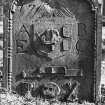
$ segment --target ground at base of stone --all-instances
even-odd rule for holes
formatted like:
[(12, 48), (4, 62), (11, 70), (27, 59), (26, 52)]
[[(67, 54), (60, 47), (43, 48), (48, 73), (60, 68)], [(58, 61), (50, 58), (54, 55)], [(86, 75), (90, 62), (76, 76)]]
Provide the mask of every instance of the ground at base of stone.
[(70, 102), (61, 102), (57, 100), (49, 101), (45, 99), (40, 98), (28, 99), (27, 99), (16, 94), (11, 93), (7, 92), (5, 93), (0, 93), (0, 105), (96, 105), (94, 103), (90, 103), (85, 101), (81, 104), (80, 104), (77, 102), (72, 103)]

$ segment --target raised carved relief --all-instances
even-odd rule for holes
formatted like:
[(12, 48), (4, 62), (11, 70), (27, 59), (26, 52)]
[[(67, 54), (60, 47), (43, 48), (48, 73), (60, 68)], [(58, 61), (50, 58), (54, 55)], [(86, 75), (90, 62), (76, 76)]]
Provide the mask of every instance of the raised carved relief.
[[(75, 0), (75, 2), (72, 0), (65, 1), (51, 0), (47, 1), (39, 0), (32, 0), (31, 2), (27, 0), (27, 2), (23, 1), (19, 2), (16, 10), (12, 9), (16, 11), (13, 17), (13, 59), (16, 62), (13, 62), (13, 78), (15, 82), (16, 80), (16, 85), (13, 84), (13, 86), (16, 90), (17, 93), (28, 98), (32, 98), (37, 96), (46, 98), (50, 96), (54, 98), (58, 98), (60, 100), (65, 100), (74, 101), (78, 100), (78, 92), (79, 92), (78, 88), (82, 90), (81, 84), (85, 85), (90, 88), (86, 90), (85, 87), (83, 91), (82, 97), (85, 97), (85, 90), (90, 96), (91, 92), (90, 89), (92, 84), (92, 80), (90, 81), (91, 74), (93, 69), (92, 64), (91, 53), (93, 50), (92, 34), (93, 35), (92, 31), (91, 26), (93, 26), (92, 19), (92, 13), (87, 10), (91, 8), (85, 4), (85, 0), (82, 5), (82, 1)], [(55, 84), (57, 85), (49, 85), (49, 82)], [(81, 79), (83, 75), (85, 78)], [(79, 88), (79, 83), (81, 83), (80, 86)], [(23, 85), (24, 89), (22, 90)], [(73, 6), (70, 4), (74, 4)]]

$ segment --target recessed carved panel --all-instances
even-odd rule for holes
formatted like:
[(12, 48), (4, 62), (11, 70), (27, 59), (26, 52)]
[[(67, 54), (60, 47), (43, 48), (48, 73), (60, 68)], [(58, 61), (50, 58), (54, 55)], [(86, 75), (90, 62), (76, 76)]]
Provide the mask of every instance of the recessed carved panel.
[[(13, 52), (14, 50), (13, 56), (13, 60), (16, 62), (13, 62), (13, 80), (16, 81), (16, 85), (14, 87), (18, 93), (18, 86), (24, 85), (24, 82), (31, 81), (29, 84), (31, 85), (36, 84), (36, 87), (29, 87), (33, 90), (32, 95), (36, 97), (36, 88), (40, 91), (45, 95), (52, 95), (54, 98), (56, 95), (56, 88), (51, 87), (46, 83), (53, 82), (58, 85), (57, 89), (58, 88), (62, 89), (60, 94), (62, 93), (63, 99), (71, 101), (73, 96), (75, 96), (74, 100), (76, 99), (79, 93), (80, 98), (90, 99), (93, 94), (91, 90), (93, 81), (91, 77), (94, 69), (94, 48), (95, 32), (94, 28), (95, 22), (94, 20), (95, 16), (95, 12), (93, 12), (90, 4), (83, 0), (64, 0), (58, 1), (60, 0), (50, 0), (48, 1), (44, 0), (35, 0), (28, 2), (24, 2), (18, 4), (15, 14), (13, 16)], [(47, 88), (46, 90), (43, 86), (45, 82)], [(62, 88), (62, 85), (66, 85), (66, 89)], [(65, 97), (68, 93), (69, 97)], [(18, 80), (17, 77), (21, 77)], [(67, 86), (66, 83), (70, 83)], [(26, 87), (27, 89), (27, 82)], [(71, 92), (76, 91), (73, 93)], [(84, 94), (87, 93), (88, 95)]]

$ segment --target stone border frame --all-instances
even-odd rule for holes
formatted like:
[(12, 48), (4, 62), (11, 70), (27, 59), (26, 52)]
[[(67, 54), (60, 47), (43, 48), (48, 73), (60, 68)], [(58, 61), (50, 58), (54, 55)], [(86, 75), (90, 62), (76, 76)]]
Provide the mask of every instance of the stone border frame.
[[(4, 40), (3, 47), (4, 45), (3, 52), (4, 57), (3, 59), (4, 63), (3, 61), (4, 68), (3, 66), (3, 75), (4, 73), (2, 86), (3, 87), (9, 90), (9, 91), (13, 91), (11, 90), (12, 86), (11, 88), (12, 80), (11, 82), (12, 78), (12, 58), (11, 60), (12, 56), (12, 40), (11, 42), (12, 38), (12, 18), (15, 11), (15, 9), (17, 5), (17, 1), (20, 1), (18, 0), (14, 1), (10, 0), (10, 1), (8, 0), (6, 5), (4, 4), (3, 3), (4, 7), (4, 16), (3, 21), (4, 25), (3, 23), (4, 29), (3, 27), (4, 32), (3, 39)], [(96, 102), (100, 101), (100, 88), (101, 72), (101, 42), (102, 28), (101, 30), (102, 26), (102, 22), (101, 7), (98, 2), (98, 0), (87, 0), (87, 2), (91, 5), (92, 9), (95, 13), (95, 39), (94, 56), (94, 71), (93, 75), (94, 85), (94, 101)]]

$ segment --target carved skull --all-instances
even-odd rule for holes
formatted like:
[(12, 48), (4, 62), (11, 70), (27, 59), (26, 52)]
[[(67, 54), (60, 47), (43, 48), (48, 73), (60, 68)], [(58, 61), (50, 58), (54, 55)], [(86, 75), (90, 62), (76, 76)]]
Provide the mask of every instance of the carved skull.
[(54, 97), (60, 94), (60, 89), (56, 83), (51, 82), (46, 84), (45, 84), (43, 88), (43, 92), (44, 96), (48, 96), (53, 98)]

